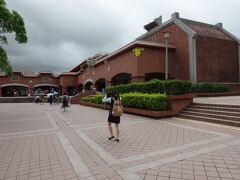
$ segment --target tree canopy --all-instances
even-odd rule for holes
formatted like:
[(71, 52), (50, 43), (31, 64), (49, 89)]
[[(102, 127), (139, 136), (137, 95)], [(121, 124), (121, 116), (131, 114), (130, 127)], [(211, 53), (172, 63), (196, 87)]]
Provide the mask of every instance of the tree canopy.
[(27, 42), (27, 38), (25, 26), (23, 19), (16, 11), (10, 11), (6, 6), (6, 4), (4, 0), (0, 0), (0, 70), (5, 72), (8, 74), (10, 74), (12, 72), (12, 68), (8, 60), (7, 54), (5, 50), (3, 49), (2, 45), (7, 45), (8, 43), (6, 35), (8, 33), (15, 33), (15, 40), (19, 43), (25, 43)]

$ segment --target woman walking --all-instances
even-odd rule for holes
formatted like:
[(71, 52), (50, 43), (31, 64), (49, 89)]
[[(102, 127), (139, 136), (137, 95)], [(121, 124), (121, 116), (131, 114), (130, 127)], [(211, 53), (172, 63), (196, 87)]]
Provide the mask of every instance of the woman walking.
[(114, 115), (113, 109), (113, 105), (115, 101), (120, 101), (120, 97), (119, 97), (118, 93), (113, 92), (111, 93), (112, 92), (108, 93), (103, 99), (102, 102), (106, 103), (110, 103), (110, 106), (108, 118), (108, 128), (110, 133), (110, 137), (107, 139), (111, 140), (114, 139), (113, 131), (112, 127), (112, 123), (116, 124), (115, 125), (116, 131), (116, 136), (115, 141), (119, 142), (120, 129), (119, 128), (120, 120), (120, 116), (118, 116)]
[(66, 111), (68, 106), (69, 106), (68, 103), (69, 99), (67, 95), (67, 93), (64, 93), (63, 100), (62, 101), (63, 105), (62, 103), (62, 109), (63, 107), (64, 111)]

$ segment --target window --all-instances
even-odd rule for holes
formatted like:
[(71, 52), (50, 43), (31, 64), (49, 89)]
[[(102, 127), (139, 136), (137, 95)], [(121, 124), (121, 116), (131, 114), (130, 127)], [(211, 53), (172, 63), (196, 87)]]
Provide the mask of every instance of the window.
[(11, 79), (13, 81), (19, 81), (19, 76), (12, 76)]
[(152, 37), (152, 42), (157, 42), (157, 37), (155, 36)]
[(50, 78), (48, 77), (42, 77), (42, 81), (45, 82), (49, 82), (50, 80)]

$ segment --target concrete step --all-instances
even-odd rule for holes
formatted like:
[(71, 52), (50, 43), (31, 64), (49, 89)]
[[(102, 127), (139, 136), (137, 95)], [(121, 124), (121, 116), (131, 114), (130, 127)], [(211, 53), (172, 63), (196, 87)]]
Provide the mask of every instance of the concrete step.
[(80, 104), (80, 102), (81, 98), (87, 96), (97, 94), (95, 93), (85, 92), (83, 93), (79, 93), (72, 97), (71, 96), (70, 102), (71, 100), (71, 104)]
[(219, 107), (234, 108), (239, 108), (240, 110), (240, 105), (235, 105), (221, 104), (213, 104), (199, 103), (193, 103), (192, 105), (206, 106), (204, 107), (208, 106), (206, 107)]
[(214, 110), (219, 111), (217, 110), (222, 111), (236, 112), (240, 112), (240, 108), (232, 107), (225, 106), (225, 107), (210, 106), (206, 106), (202, 105), (204, 106), (197, 104), (190, 104), (192, 105), (188, 106), (189, 108), (200, 109)]
[(176, 115), (178, 116), (177, 117), (183, 118), (185, 119), (196, 120), (201, 121), (214, 123), (227, 125), (232, 126), (240, 127), (240, 122), (228, 120), (218, 119), (216, 118), (204, 117), (191, 115), (180, 113)]
[(226, 111), (225, 109), (218, 110), (208, 109), (196, 108), (192, 108), (191, 106), (186, 108), (183, 110), (197, 112), (206, 113), (215, 114), (222, 115), (231, 116), (235, 116), (240, 117), (240, 110), (238, 111), (228, 111), (230, 110)]
[(209, 118), (213, 118), (225, 120), (236, 121), (240, 122), (240, 117), (238, 116), (223, 115), (212, 113), (210, 113), (196, 112), (192, 111), (184, 110), (180, 112), (180, 114), (184, 114), (203, 117)]

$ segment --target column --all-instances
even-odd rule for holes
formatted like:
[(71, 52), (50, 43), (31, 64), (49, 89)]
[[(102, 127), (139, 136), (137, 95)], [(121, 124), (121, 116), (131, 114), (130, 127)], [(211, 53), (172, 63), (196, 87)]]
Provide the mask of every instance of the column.
[(145, 82), (145, 77), (143, 76), (135, 76), (133, 77), (132, 78), (132, 83), (141, 83)]
[(106, 87), (110, 87), (112, 85), (112, 81), (107, 81), (107, 83)]
[(64, 93), (67, 93), (67, 87), (62, 87), (62, 92), (61, 90), (63, 96)]

